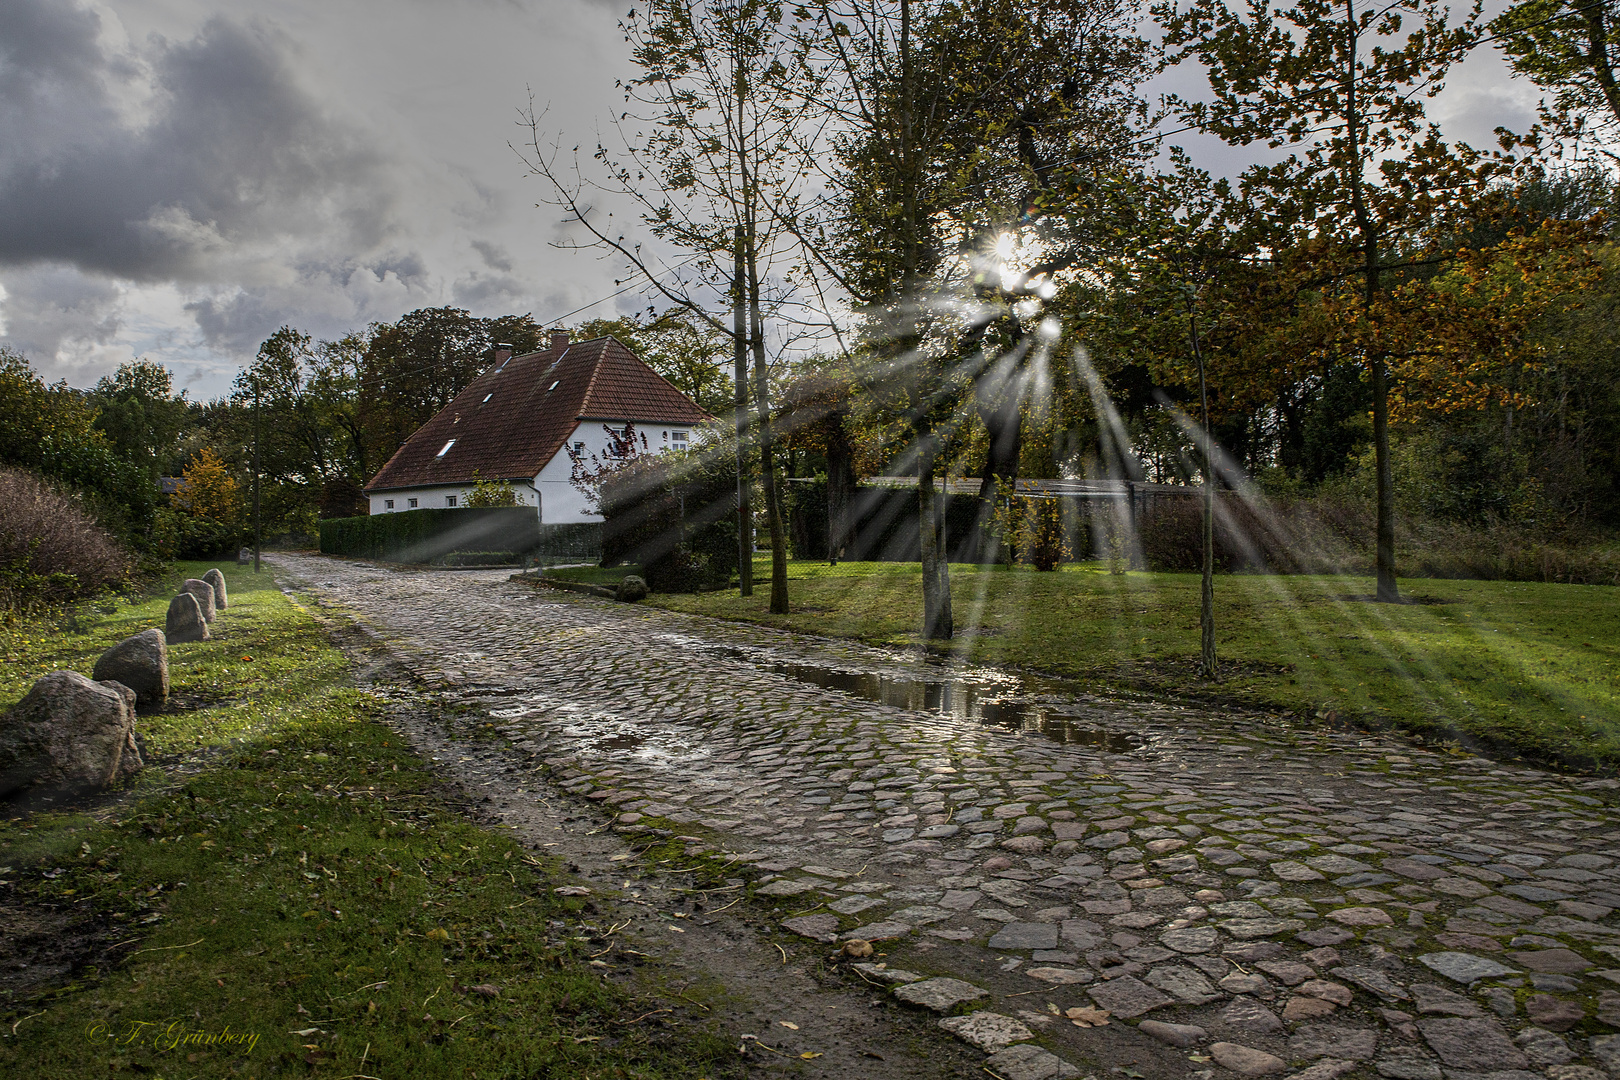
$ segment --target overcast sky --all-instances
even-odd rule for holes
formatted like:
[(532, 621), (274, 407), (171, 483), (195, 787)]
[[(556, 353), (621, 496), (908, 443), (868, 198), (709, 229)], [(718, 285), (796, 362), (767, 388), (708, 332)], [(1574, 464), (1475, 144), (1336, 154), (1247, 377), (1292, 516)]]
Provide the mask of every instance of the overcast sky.
[[(544, 323), (612, 294), (622, 269), (587, 252), (557, 251), (558, 214), (506, 144), (527, 134), (515, 123), (531, 88), (549, 127), (588, 148), (620, 99), (613, 82), (628, 69), (616, 19), (631, 0), (267, 0), (228, 4), (215, 0), (0, 0), (0, 342), (25, 352), (48, 378), (84, 386), (138, 355), (164, 362), (196, 399), (220, 395), (262, 340), (284, 323), (326, 338), (421, 307), (453, 304), (483, 315), (529, 312)], [(1483, 49), (1454, 75), (1432, 113), (1452, 136), (1485, 145), (1497, 124), (1524, 129), (1533, 118), (1535, 94)], [(1245, 158), (1217, 142), (1179, 137), (1208, 168), (1234, 172)], [(587, 315), (634, 311), (643, 302), (629, 294), (592, 308)]]

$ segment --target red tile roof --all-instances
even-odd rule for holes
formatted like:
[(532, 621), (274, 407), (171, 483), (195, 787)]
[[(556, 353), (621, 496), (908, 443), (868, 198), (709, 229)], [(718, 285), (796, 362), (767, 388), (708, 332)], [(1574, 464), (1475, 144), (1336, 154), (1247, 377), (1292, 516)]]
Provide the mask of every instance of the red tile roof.
[[(475, 471), (482, 479), (531, 480), (561, 449), (578, 422), (586, 420), (693, 425), (713, 419), (614, 338), (604, 337), (510, 358), (481, 375), (449, 405), (416, 431), (369, 482), (367, 492), (444, 484), (472, 483)], [(454, 444), (440, 456), (441, 449), (453, 438)]]

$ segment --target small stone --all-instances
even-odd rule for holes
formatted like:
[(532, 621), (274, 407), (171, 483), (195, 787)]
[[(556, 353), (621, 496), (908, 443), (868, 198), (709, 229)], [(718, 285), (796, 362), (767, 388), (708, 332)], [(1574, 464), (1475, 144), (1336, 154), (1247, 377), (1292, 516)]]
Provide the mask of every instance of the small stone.
[(821, 914), (796, 917), (784, 920), (779, 925), (791, 932), (818, 942), (831, 943), (837, 940), (838, 920), (836, 916)]
[(1418, 961), (1439, 974), (1460, 983), (1469, 984), (1485, 978), (1494, 978), (1520, 972), (1489, 959), (1462, 952), (1440, 952), (1420, 955)]
[(1302, 932), (1296, 935), (1296, 939), (1306, 944), (1319, 947), (1331, 947), (1354, 939), (1354, 934), (1341, 927), (1334, 926)]
[(1565, 948), (1546, 948), (1536, 950), (1507, 953), (1512, 960), (1533, 971), (1566, 974), (1577, 974), (1594, 967), (1592, 963), (1572, 950)]
[(849, 965), (852, 969), (860, 972), (872, 979), (889, 985), (911, 983), (921, 981), (926, 977), (916, 973), (896, 968), (890, 968), (884, 963), (857, 963)]
[(1545, 1071), (1546, 1080), (1610, 1080), (1610, 1075), (1602, 1071), (1588, 1066), (1567, 1064), (1552, 1066)]
[(988, 947), (999, 950), (1056, 949), (1058, 945), (1059, 927), (1051, 923), (1015, 922), (1006, 925), (989, 940)]
[(207, 624), (203, 617), (201, 607), (195, 596), (188, 592), (181, 592), (172, 598), (167, 610), (164, 633), (168, 645), (208, 640), (210, 636)]
[(1259, 1034), (1268, 1034), (1283, 1031), (1283, 1024), (1276, 1014), (1250, 997), (1238, 997), (1222, 1011), (1220, 1019), (1223, 1023), (1234, 1028)]
[(1320, 979), (1311, 979), (1297, 987), (1295, 993), (1331, 1002), (1336, 1005), (1347, 1007), (1352, 1003), (1353, 995), (1350, 989), (1342, 984)]
[(1093, 981), (1095, 976), (1090, 970), (1064, 967), (1038, 967), (1026, 970), (1024, 974), (1039, 980), (1059, 985), (1083, 984)]
[(1322, 1060), (1298, 1072), (1291, 1074), (1288, 1080), (1335, 1080), (1357, 1068), (1357, 1062), (1329, 1058)]
[(1339, 909), (1328, 913), (1327, 918), (1345, 925), (1362, 927), (1392, 925), (1393, 920), (1386, 912), (1378, 908), (1362, 906)]
[(1212, 927), (1196, 926), (1169, 930), (1160, 935), (1159, 940), (1165, 946), (1178, 952), (1189, 954), (1207, 953), (1214, 949), (1219, 940), (1218, 932)]
[(1420, 1015), (1444, 1015), (1462, 1017), (1479, 1017), (1484, 1014), (1476, 1003), (1446, 988), (1432, 984), (1423, 983), (1410, 986), (1412, 998)]
[(1317, 871), (1312, 869), (1297, 861), (1283, 861), (1271, 864), (1269, 868), (1273, 874), (1281, 880), (1292, 882), (1306, 882), (1323, 880), (1323, 875)]
[(1278, 943), (1263, 941), (1232, 943), (1222, 950), (1222, 954), (1243, 963), (1256, 963), (1263, 960), (1275, 959), (1285, 955), (1283, 948)]
[(1190, 1048), (1207, 1039), (1207, 1033), (1204, 1028), (1193, 1025), (1176, 1024), (1146, 1019), (1138, 1024), (1138, 1029), (1163, 1042), (1179, 1048)]
[(1395, 1001), (1403, 1001), (1410, 1000), (1409, 994), (1380, 971), (1370, 967), (1356, 965), (1331, 968), (1331, 973), (1364, 989), (1386, 1000)]
[(1015, 1043), (1033, 1039), (1034, 1033), (1025, 1024), (1011, 1017), (987, 1011), (977, 1011), (966, 1016), (950, 1017), (939, 1021), (939, 1026), (971, 1045), (987, 1052), (994, 1052)]
[(1373, 871), (1375, 868), (1365, 863), (1339, 855), (1324, 855), (1303, 860), (1305, 865), (1328, 874), (1347, 874)]
[(860, 939), (868, 941), (888, 940), (902, 937), (911, 932), (912, 928), (909, 924), (896, 921), (885, 920), (864, 925), (845, 935), (845, 939)]
[(1174, 999), (1130, 975), (1122, 975), (1105, 982), (1088, 986), (1088, 993), (1097, 1006), (1106, 1010), (1119, 1019), (1129, 1019), (1155, 1009), (1174, 1004)]
[(960, 826), (952, 824), (941, 824), (927, 827), (919, 831), (918, 836), (925, 839), (944, 839), (955, 835), (961, 831)]
[(794, 897), (810, 892), (816, 891), (823, 886), (819, 883), (809, 881), (783, 878), (768, 883), (755, 889), (755, 895), (774, 897)]
[(1026, 836), (1016, 836), (1000, 842), (1001, 847), (1028, 855), (1037, 854), (1045, 850), (1046, 841), (1036, 836), (1024, 835)]
[(194, 578), (185, 580), (180, 587), (180, 593), (188, 593), (194, 597), (198, 603), (201, 616), (205, 622), (212, 623), (217, 618), (217, 610), (214, 590), (207, 582)]
[(1529, 1062), (1524, 1053), (1514, 1046), (1500, 1025), (1490, 1019), (1429, 1018), (1419, 1020), (1417, 1026), (1430, 1046), (1445, 1064), (1454, 1068), (1487, 1071), (1525, 1068)]
[(153, 628), (127, 638), (102, 653), (95, 663), (92, 674), (93, 681), (116, 681), (135, 691), (137, 708), (143, 711), (161, 708), (170, 692), (166, 642), (163, 631)]
[(864, 910), (883, 905), (883, 900), (860, 894), (854, 894), (827, 905), (830, 910), (847, 915), (854, 915)]
[(1261, 975), (1235, 972), (1220, 978), (1220, 989), (1230, 994), (1250, 994), (1269, 1000), (1275, 996), (1275, 991)]
[(1532, 1022), (1538, 1026), (1553, 1032), (1566, 1032), (1585, 1019), (1585, 1010), (1577, 1003), (1543, 994), (1534, 994), (1525, 1003), (1525, 1011)]
[(1374, 1062), (1374, 1067), (1381, 1076), (1394, 1080), (1442, 1080), (1442, 1070), (1439, 1063), (1425, 1057), (1408, 1055), (1379, 1059)]
[(1373, 1056), (1378, 1042), (1377, 1032), (1370, 1029), (1346, 1028), (1331, 1024), (1312, 1023), (1301, 1025), (1289, 1041), (1289, 1049), (1292, 1056), (1298, 1058), (1330, 1057), (1355, 1061), (1367, 1060)]
[(1216, 991), (1205, 976), (1198, 972), (1178, 964), (1165, 964), (1151, 969), (1145, 977), (1145, 982), (1169, 994), (1181, 1004), (1200, 1005), (1219, 1000), (1222, 995)]
[(991, 1055), (985, 1062), (990, 1071), (1006, 1080), (1073, 1080), (1081, 1075), (1081, 1070), (1039, 1047), (1029, 1044), (1017, 1044), (1005, 1048)]
[(1384, 869), (1418, 881), (1434, 881), (1448, 876), (1446, 872), (1429, 864), (1403, 858), (1384, 859), (1383, 865)]
[(201, 579), (210, 585), (215, 595), (215, 602), (217, 610), (222, 611), (228, 607), (228, 592), (224, 576), (219, 569), (213, 568), (206, 572)]
[(1296, 919), (1259, 918), (1229, 919), (1217, 924), (1234, 938), (1247, 939), (1270, 937), (1302, 929), (1306, 923)]
[(1234, 1043), (1218, 1042), (1210, 1046), (1210, 1056), (1222, 1067), (1244, 1076), (1263, 1076), (1283, 1072), (1287, 1066), (1283, 1060), (1261, 1050)]
[(1315, 977), (1315, 971), (1307, 965), (1292, 961), (1280, 960), (1269, 960), (1257, 964), (1258, 969), (1275, 978), (1286, 986), (1294, 986)]
[(963, 1003), (987, 996), (988, 991), (960, 980), (946, 977), (939, 977), (908, 984), (900, 987), (894, 991), (895, 997), (904, 1002), (944, 1013)]
[(1316, 1019), (1329, 1015), (1335, 1011), (1337, 1007), (1333, 1002), (1310, 997), (1294, 996), (1287, 1001), (1282, 1013), (1283, 1021), (1290, 1023), (1305, 1020)]
[(1522, 1049), (1532, 1065), (1543, 1067), (1567, 1063), (1576, 1056), (1566, 1042), (1558, 1035), (1546, 1029), (1535, 1027), (1524, 1028), (1513, 1041)]
[(1048, 825), (1044, 818), (1032, 815), (1019, 818), (1014, 825), (1013, 836), (1028, 835), (1048, 831)]

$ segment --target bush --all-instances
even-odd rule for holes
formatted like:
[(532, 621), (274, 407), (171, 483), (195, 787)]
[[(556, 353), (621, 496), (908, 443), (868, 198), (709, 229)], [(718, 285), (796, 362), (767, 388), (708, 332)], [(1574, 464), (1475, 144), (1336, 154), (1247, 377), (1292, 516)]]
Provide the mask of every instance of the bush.
[(28, 610), (96, 593), (124, 579), (130, 566), (126, 551), (85, 512), (77, 498), (54, 488), (26, 471), (0, 468), (0, 608), (13, 612)]
[[(1345, 505), (1329, 504), (1321, 515), (1307, 502), (1269, 504), (1251, 503), (1230, 492), (1221, 492), (1216, 497), (1214, 539), (1216, 568), (1226, 572), (1251, 571), (1281, 573), (1343, 573), (1363, 570), (1368, 563), (1351, 539), (1365, 535), (1370, 545), (1371, 533)], [(1153, 497), (1138, 518), (1139, 543), (1147, 568), (1162, 571), (1196, 572), (1202, 568), (1202, 503), (1195, 488), (1187, 496)]]
[(602, 564), (631, 563), (641, 565), (647, 586), (655, 592), (694, 592), (728, 585), (737, 561), (735, 465), (723, 445), (710, 445), (687, 453), (640, 455), (599, 480), (600, 504), (605, 520), (602, 527)]

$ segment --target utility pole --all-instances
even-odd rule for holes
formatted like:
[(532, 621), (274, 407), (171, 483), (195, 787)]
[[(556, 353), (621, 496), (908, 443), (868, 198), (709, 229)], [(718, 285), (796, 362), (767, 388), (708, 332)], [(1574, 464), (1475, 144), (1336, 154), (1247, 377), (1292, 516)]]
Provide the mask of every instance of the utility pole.
[(253, 379), (254, 394), (253, 495), (254, 565), (254, 574), (260, 573), (261, 542), (260, 493), (260, 441), (261, 435), (260, 412), (260, 383), (256, 373)]

